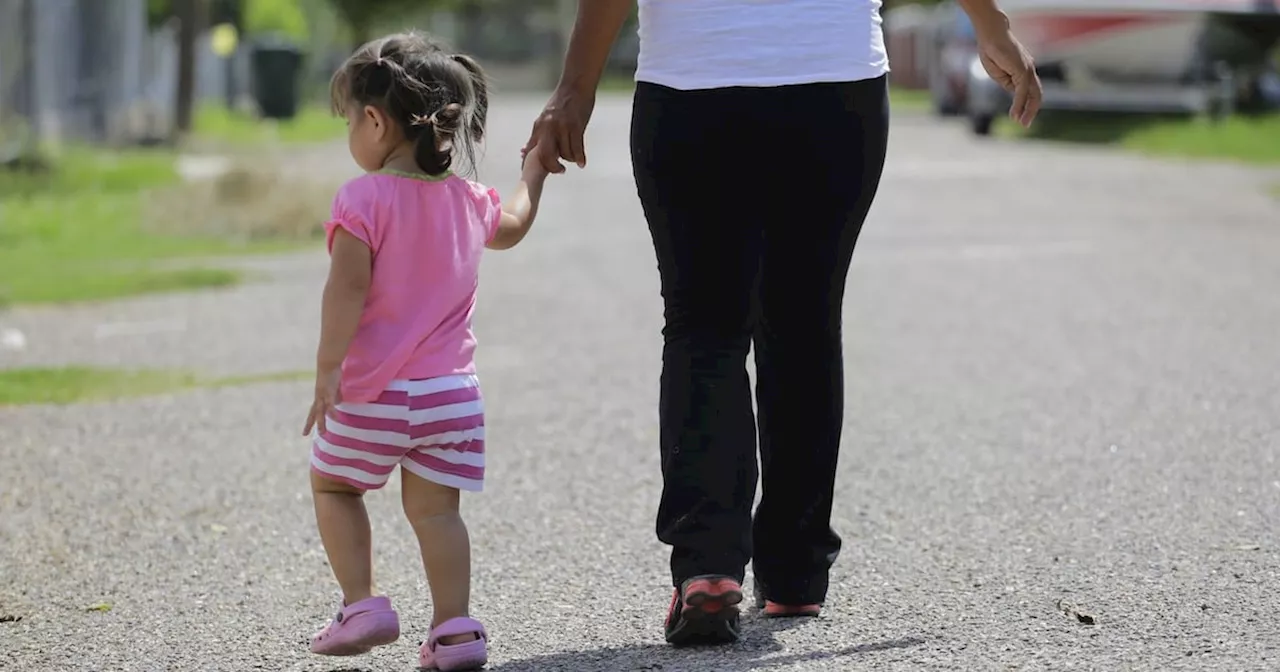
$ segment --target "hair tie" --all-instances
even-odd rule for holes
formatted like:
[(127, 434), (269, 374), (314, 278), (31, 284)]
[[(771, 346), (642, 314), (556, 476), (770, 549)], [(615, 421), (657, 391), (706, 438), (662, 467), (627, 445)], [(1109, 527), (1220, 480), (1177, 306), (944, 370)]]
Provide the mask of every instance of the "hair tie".
[(433, 125), (435, 121), (435, 114), (429, 115), (415, 114), (411, 116), (410, 121), (411, 126), (422, 126)]

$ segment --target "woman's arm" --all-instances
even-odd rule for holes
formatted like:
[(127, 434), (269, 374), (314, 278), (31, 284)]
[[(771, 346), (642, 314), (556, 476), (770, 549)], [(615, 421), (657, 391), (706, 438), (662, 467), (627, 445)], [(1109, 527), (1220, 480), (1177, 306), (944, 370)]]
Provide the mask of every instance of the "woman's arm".
[(584, 134), (594, 108), (596, 92), (611, 49), (634, 4), (634, 0), (578, 0), (575, 24), (570, 39), (559, 83), (546, 107), (534, 124), (530, 139), (522, 150), (522, 156), (528, 155), (536, 145), (543, 145), (542, 150), (532, 155), (550, 173), (562, 173), (564, 169), (559, 160), (564, 159), (584, 168), (587, 160), (584, 144)]
[(535, 219), (547, 174), (546, 170), (537, 160), (525, 162), (521, 178), (511, 198), (504, 200), (500, 219), (496, 233), (487, 245), (488, 249), (501, 250), (510, 249), (522, 241), (529, 231)]
[(958, 3), (974, 25), (976, 31), (989, 30), (992, 26), (1008, 29), (1008, 18), (999, 7), (996, 0), (958, 0)]
[(594, 93), (599, 83), (610, 52), (620, 30), (634, 6), (634, 0), (578, 0), (576, 17), (565, 58), (562, 74), (557, 88)]
[(1008, 17), (999, 7), (996, 0), (958, 0), (959, 4), (970, 18), (975, 30), (982, 65), (989, 75), (1013, 96), (1009, 114), (1011, 118), (1024, 126), (1029, 126), (1037, 115), (1041, 106), (1043, 97), (1042, 86), (1037, 74), (1033, 58), (1012, 33)]

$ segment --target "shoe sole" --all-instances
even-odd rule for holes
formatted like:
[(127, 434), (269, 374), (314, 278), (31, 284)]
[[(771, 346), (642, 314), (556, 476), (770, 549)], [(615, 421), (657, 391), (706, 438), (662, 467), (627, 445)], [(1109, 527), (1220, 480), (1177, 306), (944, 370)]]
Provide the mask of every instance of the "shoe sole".
[(442, 667), (440, 662), (437, 662), (433, 665), (429, 667), (418, 667), (419, 672), (468, 672), (483, 669), (488, 661), (487, 656), (468, 659), (453, 660), (445, 662), (445, 666)]
[[(367, 631), (349, 643), (335, 646), (321, 650), (311, 649), (312, 654), (337, 657), (346, 657), (366, 654), (377, 647), (391, 644), (399, 640), (400, 634), (398, 620), (394, 628), (382, 623), (374, 623), (367, 627)], [(354, 623), (350, 627), (357, 627)], [(380, 633), (379, 628), (383, 629)]]
[(739, 606), (743, 599), (741, 587), (728, 580), (696, 579), (686, 584), (680, 623), (666, 635), (666, 641), (675, 646), (709, 645), (732, 643), (740, 639), (739, 616)]
[(755, 607), (763, 617), (772, 619), (781, 618), (797, 618), (806, 617), (810, 618), (819, 616), (822, 608), (822, 604), (804, 605), (784, 605), (771, 602), (763, 597), (757, 586), (754, 598)]
[(764, 617), (773, 619), (782, 618), (814, 618), (820, 615), (820, 607), (800, 606), (766, 605), (761, 611)]

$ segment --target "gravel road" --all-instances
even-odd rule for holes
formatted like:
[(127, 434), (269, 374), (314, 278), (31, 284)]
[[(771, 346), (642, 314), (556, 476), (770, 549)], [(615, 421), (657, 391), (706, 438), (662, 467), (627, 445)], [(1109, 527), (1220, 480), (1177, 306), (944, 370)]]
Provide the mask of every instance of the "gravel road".
[[(475, 612), (492, 630), (493, 671), (762, 670), (1280, 670), (1280, 346), (1280, 204), (1263, 189), (1280, 175), (1231, 167), (1161, 162), (1091, 150), (972, 140), (963, 130), (904, 113), (896, 118), (887, 177), (854, 263), (847, 302), (848, 419), (835, 522), (847, 539), (823, 618), (798, 624), (748, 620), (741, 645), (712, 651), (671, 651), (660, 642), (667, 599), (664, 550), (651, 536), (658, 491), (656, 408), (660, 312), (655, 264), (629, 173), (626, 100), (603, 98), (588, 138), (590, 166), (552, 181), (539, 224), (524, 246), (488, 259), (478, 320), (492, 451), (487, 491), (464, 502), (476, 546)], [(407, 629), (401, 642), (364, 658), (323, 660), (306, 653), (305, 638), (332, 613), (337, 596), (310, 516), (306, 442), (299, 434), (311, 391), (302, 381), (252, 385), (111, 403), (0, 409), (0, 622), (0, 669), (17, 671), (411, 670), (430, 606), (411, 533), (398, 514), (397, 484), (372, 496), (380, 586), (397, 602)], [(0, 354), (0, 367), (71, 363), (185, 367), (220, 376), (305, 369), (312, 360), (325, 258), (314, 252), (245, 261), (257, 280), (238, 289), (54, 309), (19, 309), (0, 316), (0, 326), (24, 331), (29, 348)], [(485, 178), (507, 190), (539, 99), (519, 98), (496, 106)], [(343, 146), (310, 155), (307, 165), (349, 166)]]

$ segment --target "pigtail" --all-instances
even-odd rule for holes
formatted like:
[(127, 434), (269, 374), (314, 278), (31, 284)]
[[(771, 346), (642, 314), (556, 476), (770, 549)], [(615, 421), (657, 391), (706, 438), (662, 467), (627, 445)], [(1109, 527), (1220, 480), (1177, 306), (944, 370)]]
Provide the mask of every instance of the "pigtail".
[(429, 116), (414, 116), (411, 120), (411, 125), (420, 129), (414, 148), (414, 158), (419, 167), (428, 175), (436, 175), (448, 171), (452, 165), (455, 142), (460, 130), (464, 107), (458, 103), (450, 103)]
[(331, 81), (331, 96), (335, 113), (342, 113), (350, 105), (375, 105), (399, 124), (406, 138), (414, 143), (414, 160), (427, 174), (439, 174), (451, 170), (467, 174), (476, 170), (476, 146), (484, 138), (489, 102), (489, 83), (479, 64), (468, 56), (450, 54), (421, 35), (407, 32), (366, 43), (347, 61)]
[(470, 75), (475, 100), (471, 111), (468, 128), (472, 140), (476, 142), (482, 141), (485, 133), (489, 100), (489, 89), (486, 75), (478, 63), (469, 56), (455, 53), (451, 58), (465, 69)]

